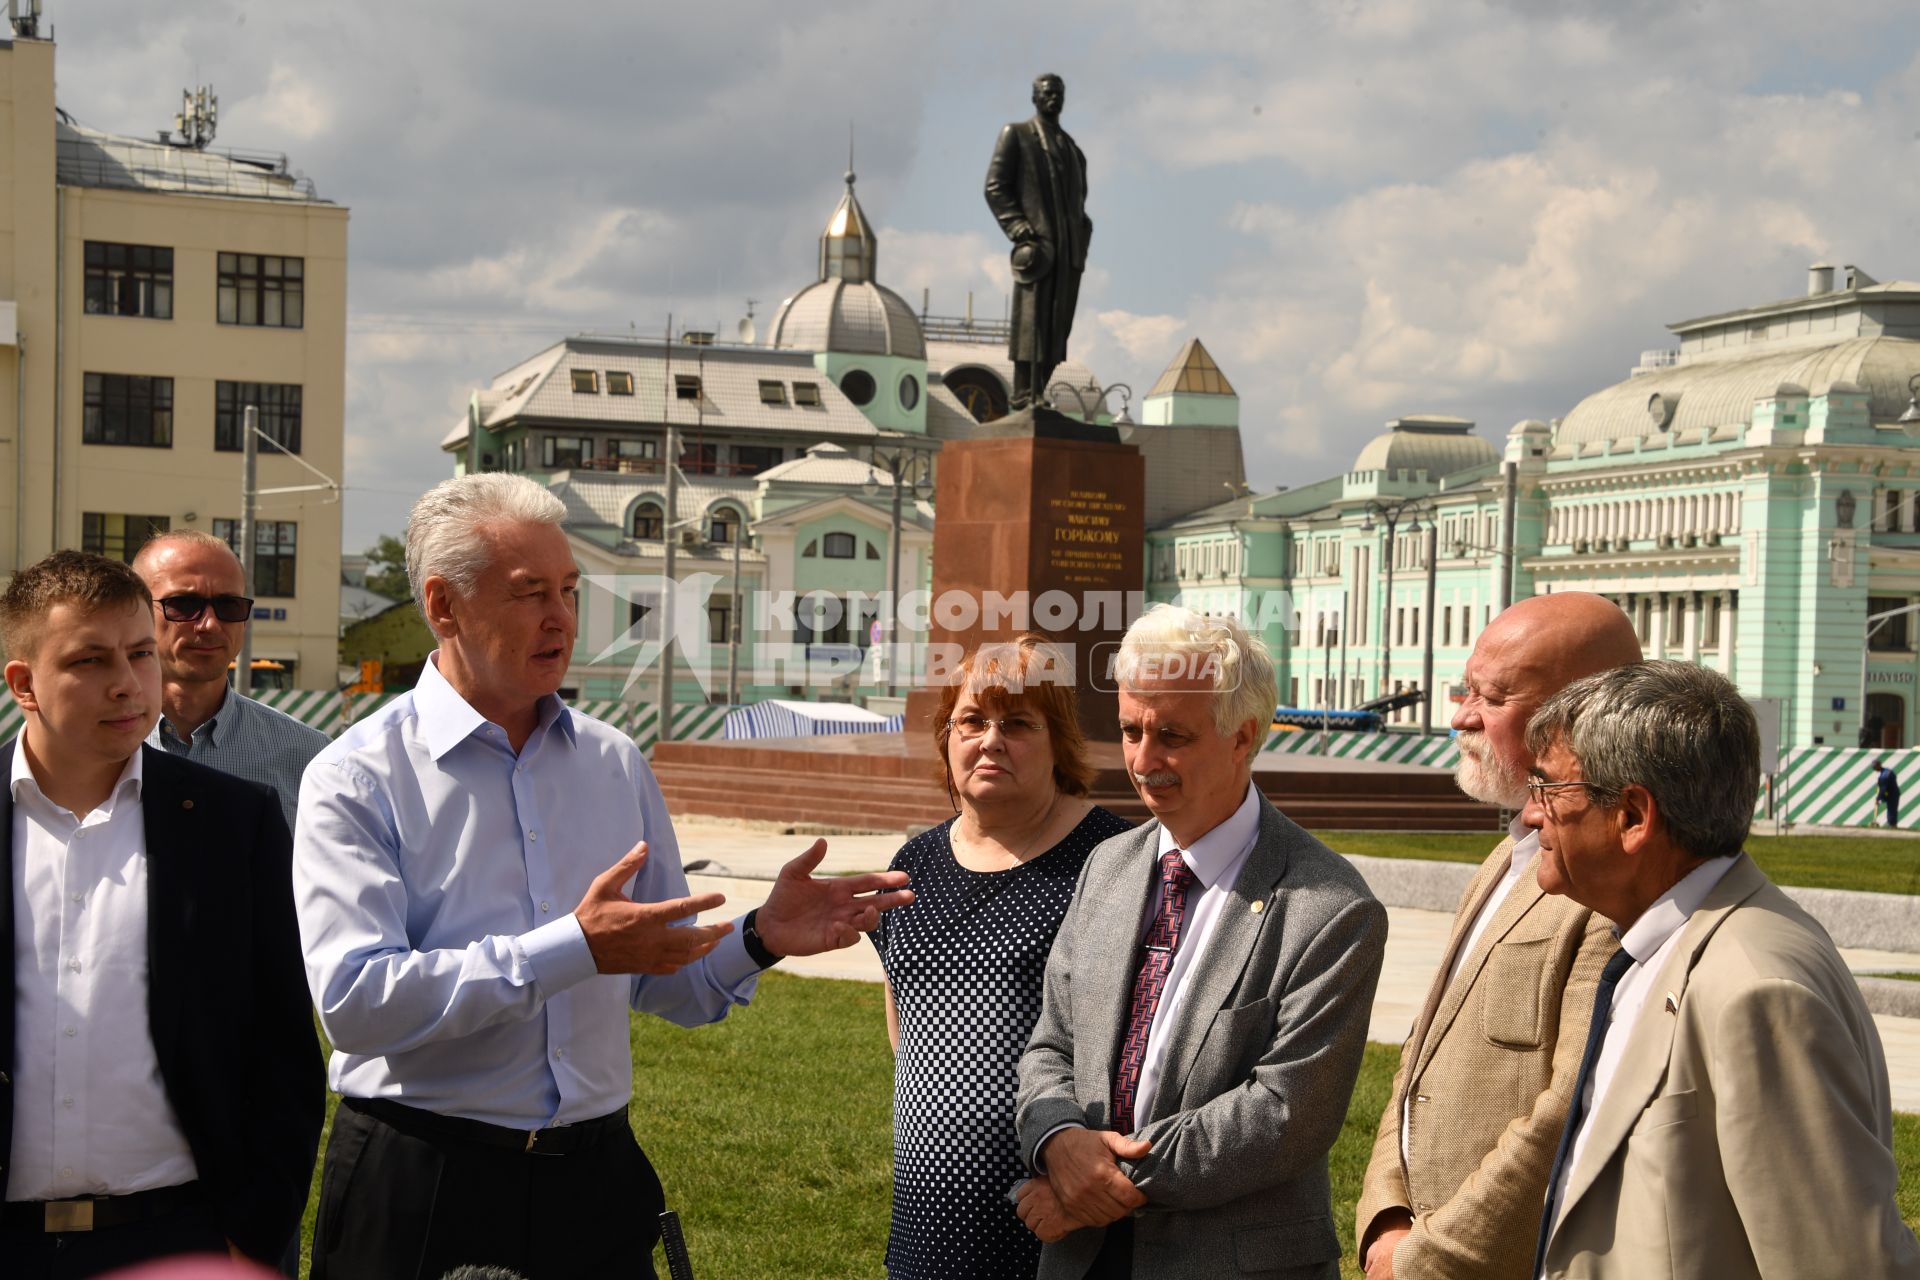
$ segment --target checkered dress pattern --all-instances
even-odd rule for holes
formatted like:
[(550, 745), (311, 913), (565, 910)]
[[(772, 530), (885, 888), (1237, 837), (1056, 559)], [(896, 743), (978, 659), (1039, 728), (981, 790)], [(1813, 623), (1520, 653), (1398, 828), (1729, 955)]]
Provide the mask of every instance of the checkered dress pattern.
[(974, 872), (959, 865), (952, 853), (949, 822), (915, 837), (899, 850), (892, 865), (911, 874), (916, 901), (886, 914), (870, 937), (882, 957), (901, 1023), (894, 1097), (894, 1186), (886, 1269), (890, 1280), (1031, 1280), (1038, 1270), (1040, 1243), (1019, 1221), (1005, 1193), (1025, 1175), (1013, 1123), (1018, 1061), (1040, 1013), (1046, 961), (1088, 854), (1102, 841), (1130, 829), (1128, 822), (1096, 806), (1060, 844), (1018, 866), (998, 872)]
[(1161, 904), (1143, 942), (1141, 960), (1132, 989), (1126, 1033), (1116, 1065), (1112, 1095), (1115, 1129), (1124, 1134), (1135, 1128), (1133, 1111), (1140, 1075), (1146, 1055), (1152, 1020), (1177, 950), (1184, 921), (1187, 892), (1195, 877), (1176, 848), (1161, 856)]

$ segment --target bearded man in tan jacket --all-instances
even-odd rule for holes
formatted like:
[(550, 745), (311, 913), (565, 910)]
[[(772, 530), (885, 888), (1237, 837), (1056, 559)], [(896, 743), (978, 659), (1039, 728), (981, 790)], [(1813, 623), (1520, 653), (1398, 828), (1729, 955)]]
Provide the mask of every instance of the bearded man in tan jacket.
[[(1607, 920), (1567, 898), (1544, 895), (1536, 880), (1539, 837), (1516, 819), (1461, 897), (1447, 952), (1401, 1055), (1390, 1104), (1382, 1117), (1357, 1209), (1356, 1238), (1368, 1280), (1451, 1278), (1522, 1280), (1532, 1274), (1541, 1208), (1579, 1066), (1600, 973), (1618, 945)], [(1457, 781), (1466, 794), (1516, 812), (1524, 807), (1531, 759), (1524, 740), (1529, 716), (1574, 679), (1641, 660), (1640, 644), (1626, 615), (1610, 600), (1586, 593), (1558, 592), (1517, 602), (1483, 630), (1466, 667), (1467, 698), (1453, 717), (1460, 753)]]

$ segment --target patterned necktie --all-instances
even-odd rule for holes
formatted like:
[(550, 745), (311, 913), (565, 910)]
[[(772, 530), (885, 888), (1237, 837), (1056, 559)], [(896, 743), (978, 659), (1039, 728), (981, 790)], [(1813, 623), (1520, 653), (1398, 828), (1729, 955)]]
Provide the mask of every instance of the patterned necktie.
[(1118, 1132), (1129, 1133), (1134, 1129), (1134, 1105), (1153, 1018), (1180, 942), (1186, 906), (1186, 894), (1195, 877), (1176, 848), (1161, 856), (1160, 865), (1162, 891), (1159, 908), (1144, 938), (1141, 960), (1133, 983), (1126, 1032), (1116, 1066), (1112, 1093), (1114, 1125)]
[(1562, 1181), (1575, 1139), (1585, 1115), (1585, 1097), (1608, 1032), (1613, 994), (1622, 977), (1635, 960), (1623, 948), (1612, 956), (1605, 967), (1598, 987), (1584, 1054), (1573, 1090), (1571, 1104), (1548, 1184), (1533, 1275), (1538, 1275), (1543, 1266), (1548, 1237), (1553, 1227)]

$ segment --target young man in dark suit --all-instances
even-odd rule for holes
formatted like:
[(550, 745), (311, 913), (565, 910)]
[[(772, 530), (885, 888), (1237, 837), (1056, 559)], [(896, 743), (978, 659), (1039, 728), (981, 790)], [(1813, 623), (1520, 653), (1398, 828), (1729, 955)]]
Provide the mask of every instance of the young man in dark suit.
[(75, 1280), (148, 1259), (204, 1250), (273, 1261), (298, 1221), (310, 1177), (324, 1107), (321, 1067), (303, 980), (290, 888), (290, 836), (269, 790), (142, 746), (161, 706), (151, 595), (130, 567), (98, 556), (63, 550), (16, 574), (0, 599), (7, 687), (26, 715), (20, 736), (0, 751), (10, 784), (0, 795), (0, 992), (10, 1003), (0, 1022), (0, 1248), (11, 1277)]

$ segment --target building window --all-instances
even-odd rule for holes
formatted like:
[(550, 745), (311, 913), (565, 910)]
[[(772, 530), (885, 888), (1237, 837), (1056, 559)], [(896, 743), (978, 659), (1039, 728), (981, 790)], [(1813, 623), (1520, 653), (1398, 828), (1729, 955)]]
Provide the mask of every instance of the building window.
[(638, 592), (630, 599), (629, 612), (629, 630), (633, 638), (642, 642), (659, 638), (660, 620), (655, 610), (660, 595), (656, 592)]
[(730, 508), (720, 508), (710, 514), (708, 537), (711, 542), (726, 545), (732, 544), (738, 531), (740, 518), (738, 512)]
[(173, 284), (173, 248), (89, 241), (85, 242), (85, 311), (94, 314), (167, 319), (172, 318)]
[(650, 439), (617, 438), (611, 441), (612, 454), (618, 471), (649, 473), (658, 471), (658, 441)]
[(854, 559), (856, 550), (856, 539), (850, 533), (835, 532), (824, 535), (823, 550), (825, 558), (840, 559)]
[(606, 374), (607, 395), (633, 396), (635, 392), (634, 375), (629, 371), (618, 371), (608, 370)]
[(1440, 642), (1442, 646), (1452, 646), (1452, 635), (1453, 609), (1450, 605), (1442, 608), (1441, 631), (1441, 637)]
[(796, 406), (809, 407), (819, 407), (822, 403), (818, 384), (810, 381), (793, 383), (793, 402)]
[(778, 465), (782, 460), (783, 450), (777, 446), (753, 446), (735, 445), (732, 450), (734, 475), (753, 476)]
[(805, 546), (801, 554), (801, 558), (816, 558), (818, 554), (818, 539), (810, 540)]
[[(837, 645), (856, 644), (854, 626), (846, 601), (820, 593), (809, 593), (795, 604), (795, 642), (800, 644)], [(863, 627), (859, 634), (863, 643), (866, 634)]]
[(169, 531), (171, 520), (167, 516), (84, 512), (82, 523), (82, 550), (130, 563), (141, 548), (154, 537)]
[(681, 466), (684, 473), (709, 475), (718, 473), (718, 445), (711, 443), (700, 443), (685, 446), (682, 451)]
[(784, 384), (777, 380), (761, 379), (758, 383), (759, 400), (762, 404), (785, 407), (788, 403)]
[(545, 469), (571, 469), (583, 467), (593, 458), (594, 443), (591, 437), (550, 436), (543, 437), (542, 448), (542, 462)]
[(903, 377), (900, 381), (898, 389), (898, 394), (901, 407), (905, 410), (910, 411), (914, 410), (919, 403), (920, 395), (920, 388), (918, 380), (910, 374)]
[(83, 443), (93, 444), (172, 447), (173, 379), (165, 377), (87, 373), (84, 377)]
[(675, 374), (675, 397), (680, 400), (699, 401), (702, 396), (701, 378), (695, 375)]
[(730, 628), (731, 616), (730, 599), (716, 597), (710, 599), (708, 607), (709, 631), (709, 643), (719, 645), (729, 644), (731, 640)]
[(220, 451), (240, 451), (244, 449), (244, 410), (251, 405), (259, 409), (259, 428), (266, 436), (288, 452), (298, 454), (301, 446), (302, 387), (294, 384), (269, 384), (220, 381), (216, 384), (215, 448)]
[(570, 371), (572, 392), (576, 394), (599, 394), (598, 372), (590, 369), (576, 369)]
[(658, 541), (664, 537), (664, 516), (662, 507), (650, 502), (640, 504), (635, 509), (631, 521), (632, 538), (641, 541)]
[(217, 317), (222, 324), (302, 329), (304, 317), (304, 258), (237, 253), (219, 253)]
[[(297, 523), (289, 521), (258, 521), (255, 526), (253, 594), (257, 597), (291, 597), (295, 595)], [(225, 540), (237, 555), (241, 555), (239, 541), (239, 521), (215, 518), (212, 533)]]
[(871, 402), (877, 390), (876, 382), (872, 375), (864, 370), (853, 369), (846, 372), (841, 378), (840, 385), (842, 391), (852, 403), (858, 406), (864, 406)]
[[(1905, 651), (1911, 647), (1909, 639), (1909, 624), (1914, 615), (1904, 614), (1884, 620), (1868, 639), (1868, 649), (1875, 651)], [(1907, 606), (1912, 601), (1901, 597), (1870, 597), (1867, 601), (1867, 615), (1872, 615)]]

